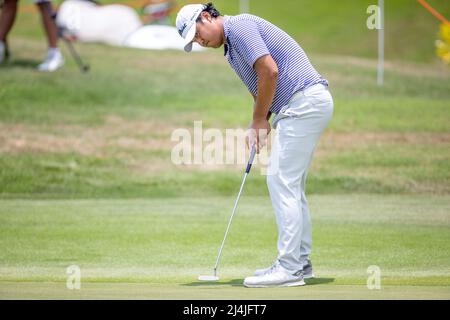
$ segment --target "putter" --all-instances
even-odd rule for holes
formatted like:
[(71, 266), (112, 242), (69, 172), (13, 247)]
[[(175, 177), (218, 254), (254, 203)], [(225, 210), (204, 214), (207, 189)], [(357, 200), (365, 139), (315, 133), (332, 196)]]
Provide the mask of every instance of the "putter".
[(67, 38), (70, 33), (65, 27), (61, 26), (56, 23), (56, 19), (57, 13), (55, 12), (50, 14), (55, 23), (57, 27), (58, 33), (58, 37), (63, 40), (66, 44), (68, 48), (71, 55), (82, 73), (85, 73), (89, 71), (90, 67), (88, 64), (84, 63), (83, 62), (80, 56), (75, 49), (72, 44), (70, 39)]
[(79, 55), (74, 48), (70, 40), (69, 40), (64, 36), (62, 36), (63, 41), (65, 42), (72, 56), (76, 62), (79, 68), (82, 73), (88, 72), (90, 67), (89, 66), (88, 64), (83, 63)]
[(217, 275), (217, 271), (225, 242), (228, 234), (229, 229), (239, 201), (246, 179), (250, 171), (252, 164), (254, 158), (256, 153), (256, 147), (257, 146), (253, 145), (251, 150), (249, 159), (247, 165), (242, 183), (235, 203), (232, 212), (223, 240), (218, 254), (213, 272), (213, 275), (202, 275), (198, 277), (198, 280), (203, 281), (217, 281), (220, 279)]

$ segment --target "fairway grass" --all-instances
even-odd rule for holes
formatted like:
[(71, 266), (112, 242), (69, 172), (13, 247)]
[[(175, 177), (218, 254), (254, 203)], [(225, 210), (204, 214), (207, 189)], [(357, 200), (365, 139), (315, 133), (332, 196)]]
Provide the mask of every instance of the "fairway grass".
[[(36, 298), (93, 299), (97, 298), (176, 299), (321, 299), (418, 299), (427, 298), (448, 299), (450, 294), (450, 227), (449, 218), (450, 200), (449, 196), (311, 195), (309, 199), (312, 213), (314, 247), (312, 257), (316, 279), (309, 280), (306, 288), (257, 290), (244, 288), (241, 281), (256, 269), (270, 264), (276, 256), (276, 227), (269, 200), (264, 197), (251, 197), (243, 195), (227, 241), (219, 270), (220, 279), (218, 283), (197, 282), (198, 275), (211, 273), (233, 202), (232, 197), (158, 199), (102, 200), (1, 200), (0, 215), (0, 298)], [(82, 290), (66, 290), (66, 268), (71, 265), (80, 266)], [(381, 272), (381, 290), (369, 290), (366, 286), (368, 276), (367, 267), (377, 265)]]

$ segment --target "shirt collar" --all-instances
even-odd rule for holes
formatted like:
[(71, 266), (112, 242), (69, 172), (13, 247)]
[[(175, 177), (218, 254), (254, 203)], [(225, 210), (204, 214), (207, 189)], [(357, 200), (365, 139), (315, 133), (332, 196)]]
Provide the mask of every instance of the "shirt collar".
[(223, 19), (224, 34), (225, 38), (224, 49), (224, 55), (225, 57), (230, 48), (230, 44), (228, 36), (229, 34), (229, 21), (231, 17), (232, 16), (229, 16), (225, 15)]

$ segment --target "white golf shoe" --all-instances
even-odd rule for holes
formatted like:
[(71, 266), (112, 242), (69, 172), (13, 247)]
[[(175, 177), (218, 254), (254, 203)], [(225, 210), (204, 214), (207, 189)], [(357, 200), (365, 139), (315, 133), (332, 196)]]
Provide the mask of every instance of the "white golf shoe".
[(64, 58), (60, 51), (56, 50), (52, 52), (49, 51), (46, 58), (44, 62), (40, 64), (37, 68), (39, 71), (46, 72), (52, 72), (58, 69), (64, 65)]
[(260, 276), (264, 275), (268, 273), (274, 268), (275, 268), (279, 265), (279, 261), (277, 259), (270, 267), (262, 269), (258, 269), (254, 272), (253, 276)]
[(294, 274), (292, 274), (281, 266), (280, 264), (275, 264), (271, 268), (271, 270), (264, 274), (259, 276), (254, 276), (248, 277), (244, 279), (244, 286), (249, 287), (256, 287), (254, 288), (263, 287), (282, 287), (301, 286), (305, 285), (303, 278), (303, 272), (299, 271)]
[[(314, 276), (312, 268), (312, 264), (310, 260), (308, 259), (303, 267), (303, 278), (305, 279), (309, 279), (314, 278)], [(256, 276), (260, 276), (268, 273), (274, 268), (278, 265), (279, 265), (279, 261), (277, 260), (276, 260), (273, 265), (267, 268), (263, 269), (257, 269), (254, 273), (253, 275)]]
[(313, 270), (311, 261), (308, 259), (307, 259), (306, 263), (303, 267), (303, 275), (304, 279), (309, 279), (314, 278)]

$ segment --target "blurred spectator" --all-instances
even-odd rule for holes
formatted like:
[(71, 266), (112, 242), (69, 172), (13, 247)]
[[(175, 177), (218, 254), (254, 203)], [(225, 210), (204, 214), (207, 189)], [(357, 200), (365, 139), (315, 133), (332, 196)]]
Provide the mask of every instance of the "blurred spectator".
[[(34, 2), (37, 6), (41, 15), (42, 20), (47, 37), (48, 45), (48, 51), (44, 62), (38, 66), (38, 70), (41, 71), (51, 72), (56, 70), (64, 65), (64, 58), (57, 45), (58, 39), (58, 31), (53, 17), (52, 5), (50, 0), (34, 0)], [(18, 0), (3, 0), (2, 9), (0, 17), (0, 64), (9, 58), (9, 52), (8, 48), (7, 37), (14, 23), (17, 11)]]
[(163, 25), (171, 25), (169, 18), (170, 13), (175, 6), (175, 1), (171, 0), (149, 0), (143, 8), (144, 17), (143, 20), (144, 24)]
[[(101, 5), (92, 2), (79, 0), (64, 0), (60, 6), (56, 18), (56, 22), (58, 27), (64, 30), (64, 34), (83, 42), (97, 42), (112, 45), (154, 50), (164, 50), (169, 49), (180, 50), (184, 50), (184, 42), (178, 33), (178, 30), (172, 24), (166, 25), (163, 24), (169, 21), (168, 17), (173, 6), (175, 5), (173, 1), (157, 1), (147, 2), (150, 0), (145, 0), (146, 7), (150, 17), (146, 19), (149, 24), (143, 24), (139, 16), (134, 8), (130, 6), (117, 3)], [(195, 43), (194, 51), (200, 51), (205, 50)], [(142, 7), (142, 2), (138, 5)]]
[(140, 28), (142, 24), (137, 13), (132, 7), (118, 3), (112, 4), (100, 5), (92, 1), (78, 0), (66, 0), (60, 4), (56, 18), (56, 25), (64, 31), (64, 36), (74, 38), (82, 42), (100, 42), (108, 44), (121, 46), (129, 34)]

